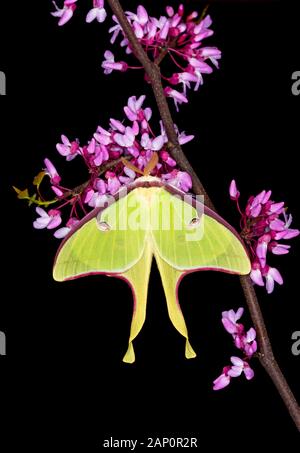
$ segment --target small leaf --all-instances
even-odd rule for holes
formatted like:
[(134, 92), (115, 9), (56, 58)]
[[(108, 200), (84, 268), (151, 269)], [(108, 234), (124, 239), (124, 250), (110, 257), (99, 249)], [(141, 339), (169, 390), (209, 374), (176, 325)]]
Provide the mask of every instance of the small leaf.
[(21, 190), (13, 186), (13, 188), (16, 192), (18, 194), (18, 198), (21, 199), (30, 199), (30, 198), (29, 194), (28, 189)]
[(33, 181), (33, 185), (35, 185), (38, 189), (40, 186), (40, 185), (42, 182), (46, 174), (46, 172), (44, 171), (42, 171), (37, 174), (39, 175), (36, 175)]
[(18, 195), (21, 191), (21, 190), (14, 186), (13, 187), (13, 188)]
[(28, 200), (28, 204), (30, 207), (33, 203), (35, 205), (48, 207), (50, 205), (54, 204), (59, 200), (56, 198), (52, 200), (45, 201), (40, 198), (37, 198), (37, 194), (36, 193), (31, 196), (29, 194), (28, 189), (22, 190), (18, 189), (17, 187), (13, 186), (13, 188), (18, 195), (18, 198)]

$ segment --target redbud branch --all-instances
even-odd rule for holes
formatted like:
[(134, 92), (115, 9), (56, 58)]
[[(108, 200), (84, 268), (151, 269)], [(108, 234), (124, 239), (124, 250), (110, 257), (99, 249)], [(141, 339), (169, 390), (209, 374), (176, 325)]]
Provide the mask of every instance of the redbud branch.
[[(112, 161), (110, 161), (102, 165), (98, 168), (97, 176), (101, 176), (103, 174), (107, 171), (113, 168), (123, 161), (124, 159), (128, 161), (132, 159), (132, 156), (124, 156), (119, 158)], [(71, 196), (74, 196), (82, 194), (85, 189), (89, 186), (90, 182), (90, 180), (87, 181), (64, 193), (64, 195), (59, 199), (65, 199)]]
[[(136, 37), (120, 3), (119, 0), (107, 0), (107, 1), (120, 24), (135, 56), (143, 66), (151, 84), (158, 108), (169, 140), (168, 147), (171, 154), (181, 169), (189, 173), (192, 179), (194, 193), (204, 196), (206, 205), (215, 211), (214, 205), (208, 196), (200, 180), (185, 155), (178, 141), (177, 135), (174, 124), (164, 92), (159, 67), (157, 63), (151, 61)], [(288, 384), (275, 359), (265, 323), (253, 285), (249, 276), (241, 276), (240, 281), (253, 323), (256, 330), (260, 353), (259, 354), (259, 359), (262, 365), (274, 383), (299, 431), (300, 431), (300, 408)]]

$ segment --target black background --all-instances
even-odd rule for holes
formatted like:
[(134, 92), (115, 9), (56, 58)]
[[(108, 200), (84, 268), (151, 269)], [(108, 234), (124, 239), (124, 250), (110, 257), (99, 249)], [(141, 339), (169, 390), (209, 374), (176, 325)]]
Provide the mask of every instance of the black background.
[[(0, 444), (8, 440), (6, 451), (12, 451), (17, 444), (44, 452), (49, 446), (71, 452), (76, 445), (86, 452), (99, 451), (104, 438), (136, 438), (142, 441), (150, 436), (198, 436), (201, 451), (211, 451), (204, 445), (209, 432), (212, 447), (220, 439), (229, 450), (235, 432), (242, 435), (246, 444), (255, 444), (263, 431), (262, 442), (283, 439), (288, 443), (293, 439), (296, 430), (270, 380), (257, 362), (253, 362), (256, 374), (255, 380), (236, 379), (228, 389), (218, 392), (211, 391), (212, 382), (236, 352), (220, 321), (222, 310), (246, 306), (236, 277), (210, 272), (193, 274), (185, 278), (180, 288), (180, 299), (189, 329), (191, 342), (199, 356), (188, 362), (184, 357), (184, 340), (170, 324), (157, 269), (153, 267), (149, 292), (147, 319), (143, 330), (135, 341), (136, 361), (134, 365), (123, 364), (121, 360), (126, 350), (132, 310), (132, 295), (124, 282), (104, 277), (92, 277), (62, 284), (52, 281), (51, 268), (58, 242), (46, 232), (33, 231), (34, 210), (15, 198), (10, 186), (26, 187), (41, 168), (44, 157), (51, 158), (69, 183), (81, 182), (86, 175), (79, 162), (65, 164), (54, 149), (61, 133), (84, 142), (90, 138), (97, 125), (106, 126), (110, 117), (122, 118), (122, 109), (130, 95), (148, 94), (148, 103), (155, 110), (150, 90), (139, 71), (103, 76), (101, 68), (104, 50), (111, 47), (107, 35), (110, 19), (102, 25), (84, 23), (84, 7), (67, 26), (58, 29), (55, 19), (50, 16), (51, 2), (34, 1), (29, 4), (12, 5), (1, 11), (0, 69), (7, 74), (7, 96), (1, 97), (1, 130), (2, 292), (0, 310), (0, 329), (7, 335), (7, 356), (0, 358), (2, 396), (5, 401)], [(213, 2), (210, 12), (214, 21), (215, 36), (208, 42), (224, 51), (220, 70), (205, 78), (205, 84), (174, 117), (180, 129), (196, 135), (196, 139), (184, 148), (221, 215), (234, 225), (238, 226), (238, 217), (228, 195), (228, 184), (234, 176), (244, 197), (272, 187), (274, 200), (285, 200), (294, 216), (294, 227), (300, 226), (299, 195), (299, 98), (291, 95), (291, 74), (300, 69), (299, 52), (300, 18), (296, 2)], [(292, 333), (299, 329), (298, 262), (300, 242), (295, 239), (290, 256), (274, 258), (272, 263), (282, 271), (286, 283), (268, 296), (262, 288), (257, 291), (277, 358), (296, 396), (300, 400), (299, 373), (299, 358), (291, 355)], [(163, 5), (178, 5), (176, 0), (148, 2), (150, 14), (160, 14)], [(134, 10), (139, 1), (123, 1), (125, 7)], [(205, 1), (187, 1), (190, 7), (204, 7)], [(250, 328), (251, 322), (247, 313), (244, 320)]]

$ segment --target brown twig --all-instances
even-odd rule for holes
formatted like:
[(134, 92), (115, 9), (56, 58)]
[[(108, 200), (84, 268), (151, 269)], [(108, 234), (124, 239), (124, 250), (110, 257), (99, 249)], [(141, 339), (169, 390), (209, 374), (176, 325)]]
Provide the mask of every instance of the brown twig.
[[(133, 52), (136, 57), (143, 66), (151, 84), (157, 104), (169, 141), (169, 149), (172, 156), (176, 161), (180, 168), (190, 174), (193, 182), (193, 189), (194, 193), (204, 196), (206, 205), (215, 210), (214, 206), (207, 194), (200, 180), (184, 154), (178, 140), (174, 124), (166, 98), (164, 94), (159, 67), (157, 63), (151, 61), (136, 37), (120, 3), (119, 0), (107, 0), (113, 12), (117, 18), (129, 42)], [(253, 285), (249, 276), (242, 276), (240, 279), (241, 284), (254, 326), (256, 330), (259, 347), (259, 358), (262, 365), (274, 383), (299, 431), (300, 431), (300, 408), (291, 390), (274, 357), (270, 341), (264, 320)]]
[[(113, 168), (120, 163), (123, 162), (124, 159), (130, 161), (132, 158), (132, 156), (124, 156), (119, 158), (112, 161), (106, 163), (100, 166), (97, 173), (97, 176), (101, 176), (103, 174), (107, 171)], [(71, 196), (81, 195), (83, 191), (88, 187), (90, 183), (90, 178), (89, 180), (64, 193), (63, 197), (60, 199), (66, 199)]]

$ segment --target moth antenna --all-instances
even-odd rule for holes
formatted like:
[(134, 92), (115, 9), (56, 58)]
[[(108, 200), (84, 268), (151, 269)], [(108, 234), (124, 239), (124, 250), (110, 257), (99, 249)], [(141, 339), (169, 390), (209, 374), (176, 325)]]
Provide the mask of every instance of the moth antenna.
[(158, 153), (157, 152), (153, 152), (152, 156), (150, 160), (146, 166), (144, 170), (144, 174), (145, 176), (149, 176), (154, 169), (158, 163), (159, 159), (158, 157)]
[(138, 173), (144, 176), (144, 172), (142, 171), (133, 164), (131, 163), (127, 160), (123, 158), (121, 158), (121, 160), (123, 164), (123, 165), (137, 173)]

